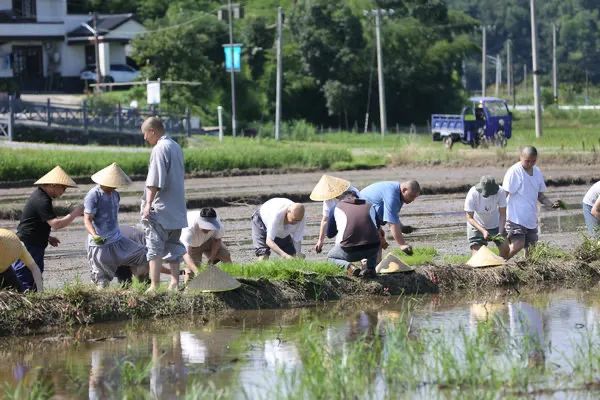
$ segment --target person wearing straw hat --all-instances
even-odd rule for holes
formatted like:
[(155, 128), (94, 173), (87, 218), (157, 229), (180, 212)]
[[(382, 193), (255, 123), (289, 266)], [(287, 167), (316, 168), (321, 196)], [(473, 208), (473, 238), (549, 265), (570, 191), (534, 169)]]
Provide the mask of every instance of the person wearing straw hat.
[[(70, 225), (76, 218), (83, 215), (83, 206), (77, 206), (68, 214), (62, 217), (58, 217), (53, 207), (53, 199), (59, 198), (69, 187), (73, 188), (77, 185), (60, 166), (57, 166), (33, 184), (37, 187), (28, 199), (24, 207), (17, 230), (17, 235), (23, 243), (37, 265), (42, 275), (44, 270), (44, 261), (45, 251), (48, 244), (54, 247), (58, 246), (61, 241), (57, 238), (50, 235), (51, 229), (58, 230)], [(35, 281), (30, 269), (21, 260), (17, 260), (13, 265), (14, 270), (22, 285), (24, 290), (36, 290)]]
[(264, 203), (252, 216), (252, 239), (255, 253), (259, 260), (264, 260), (268, 259), (272, 251), (283, 258), (290, 259), (296, 257), (305, 258), (301, 251), (301, 242), (303, 238), (305, 227), (305, 209), (303, 205), (284, 198), (273, 198)]
[(185, 197), (184, 180), (185, 171), (183, 153), (180, 146), (165, 133), (164, 125), (158, 117), (149, 117), (142, 123), (141, 130), (145, 139), (153, 148), (151, 154), (142, 202), (142, 222), (145, 228), (147, 250), (147, 259), (149, 263), (151, 282), (148, 292), (158, 289), (160, 282), (160, 275), (163, 259), (168, 262), (171, 270), (171, 278), (168, 290), (177, 290), (179, 282), (179, 263), (183, 260), (183, 256), (186, 252), (185, 247), (180, 241), (181, 229), (187, 227), (187, 213)]
[[(488, 244), (494, 236), (500, 235), (505, 236), (506, 209), (506, 194), (496, 182), (494, 177), (490, 176), (482, 176), (478, 184), (470, 188), (465, 200), (464, 209), (466, 213), (467, 225), (467, 237), (472, 254), (475, 254), (480, 247)], [(509, 249), (506, 240), (494, 240), (502, 257), (507, 257)]]
[(410, 204), (420, 195), (421, 191), (419, 183), (415, 180), (401, 182), (386, 181), (374, 183), (361, 190), (361, 197), (373, 204), (376, 212), (378, 225), (380, 228), (380, 233), (383, 237), (382, 225), (389, 224), (392, 235), (401, 250), (407, 254), (412, 254), (412, 247), (405, 240), (403, 234), (403, 226), (400, 221), (399, 215), (400, 211), (404, 204)]
[(321, 253), (323, 246), (327, 230), (327, 224), (330, 217), (330, 212), (336, 205), (339, 201), (341, 196), (347, 191), (350, 191), (356, 194), (356, 197), (360, 197), (360, 193), (358, 189), (352, 186), (350, 182), (344, 179), (339, 178), (327, 175), (322, 175), (322, 177), (314, 188), (310, 195), (310, 199), (314, 201), (323, 201), (322, 216), (317, 243), (315, 245), (315, 249), (316, 253)]
[(507, 217), (506, 228), (509, 244), (509, 251), (507, 259), (511, 258), (524, 248), (527, 256), (529, 247), (538, 242), (538, 212), (537, 203), (539, 202), (550, 209), (560, 208), (561, 200), (553, 202), (544, 195), (547, 190), (543, 175), (539, 168), (535, 165), (537, 160), (538, 153), (536, 148), (532, 146), (526, 146), (521, 150), (520, 161), (509, 168), (505, 174), (502, 187), (507, 193)]
[(180, 239), (186, 248), (186, 253), (183, 257), (186, 264), (196, 275), (198, 273), (197, 266), (201, 264), (203, 255), (207, 256), (209, 265), (215, 264), (220, 261), (226, 263), (231, 263), (231, 255), (222, 240), (224, 232), (222, 224), (213, 208), (203, 208), (199, 210), (191, 211), (187, 212), (188, 226), (182, 230)]
[(120, 200), (120, 195), (116, 189), (131, 184), (131, 180), (115, 162), (94, 174), (91, 178), (97, 185), (90, 190), (85, 197), (84, 204), (84, 223), (88, 233), (87, 254), (91, 270), (91, 279), (99, 288), (106, 287), (115, 276), (116, 271), (119, 266), (125, 266), (134, 267), (146, 265), (146, 247), (122, 235), (118, 222), (118, 215)]
[(0, 289), (11, 289), (20, 292), (24, 291), (23, 287), (12, 267), (12, 263), (18, 259), (22, 261), (25, 266), (29, 269), (33, 277), (36, 286), (39, 292), (43, 290), (43, 286), (41, 273), (36, 263), (19, 238), (15, 233), (9, 230), (0, 228)]
[[(343, 268), (349, 276), (375, 277), (375, 270), (380, 243), (380, 239), (376, 219), (376, 214), (372, 204), (358, 198), (354, 192), (346, 191), (334, 209), (328, 225), (327, 237), (331, 238), (335, 236), (335, 246), (328, 252), (328, 259)], [(352, 263), (366, 259), (366, 266), (364, 270)]]

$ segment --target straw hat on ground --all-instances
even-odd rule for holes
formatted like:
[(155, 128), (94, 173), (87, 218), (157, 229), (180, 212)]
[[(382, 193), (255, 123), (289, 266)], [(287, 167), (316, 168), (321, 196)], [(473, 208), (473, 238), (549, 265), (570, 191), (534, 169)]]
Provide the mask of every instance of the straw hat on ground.
[(49, 172), (34, 183), (34, 185), (42, 185), (47, 184), (62, 185), (66, 187), (76, 187), (74, 180), (58, 165)]
[(495, 254), (486, 246), (482, 246), (469, 260), (466, 265), (476, 268), (506, 265), (506, 260), (499, 256)]
[(388, 253), (376, 267), (376, 272), (382, 274), (387, 274), (403, 272), (410, 272), (415, 270), (414, 266), (409, 266), (397, 257), (392, 254), (393, 253)]
[(344, 179), (339, 178), (327, 175), (323, 175), (317, 184), (314, 188), (310, 195), (310, 199), (314, 201), (324, 201), (336, 198), (342, 194), (350, 188), (350, 182)]
[(204, 292), (220, 292), (233, 290), (239, 288), (242, 284), (228, 274), (222, 271), (217, 267), (213, 265), (209, 265), (205, 271), (201, 272), (193, 279), (189, 283), (187, 289)]
[(91, 178), (94, 182), (102, 186), (116, 188), (125, 186), (129, 185), (133, 182), (116, 163), (112, 163), (112, 164), (106, 167), (92, 175)]

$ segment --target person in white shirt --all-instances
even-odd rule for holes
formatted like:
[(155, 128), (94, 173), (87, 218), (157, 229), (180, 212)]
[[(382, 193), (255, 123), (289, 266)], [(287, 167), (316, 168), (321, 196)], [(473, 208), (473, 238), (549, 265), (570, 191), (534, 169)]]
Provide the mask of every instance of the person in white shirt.
[(197, 266), (201, 265), (203, 255), (207, 257), (208, 263), (214, 265), (220, 261), (224, 263), (231, 263), (231, 256), (229, 251), (224, 244), (222, 240), (224, 232), (222, 224), (213, 208), (201, 208), (203, 209), (192, 211), (187, 211), (187, 217), (188, 227), (183, 229), (181, 233), (180, 240), (184, 245), (186, 249), (186, 253), (183, 257), (188, 268), (197, 273)]
[(520, 154), (520, 161), (509, 168), (505, 175), (502, 187), (507, 193), (507, 215), (506, 230), (510, 247), (507, 259), (511, 258), (524, 248), (527, 256), (529, 246), (534, 245), (538, 240), (538, 216), (537, 201), (549, 208), (558, 208), (561, 201), (552, 202), (543, 194), (547, 190), (541, 170), (535, 164), (537, 160), (537, 149), (531, 145), (523, 148)]
[[(506, 210), (506, 193), (501, 189), (492, 176), (482, 176), (479, 183), (471, 188), (468, 193), (465, 200), (464, 209), (466, 213), (467, 225), (467, 236), (471, 250), (473, 254), (479, 250), (482, 245), (487, 245), (493, 235), (505, 234)], [(500, 256), (507, 257), (509, 249), (507, 242), (503, 240), (502, 244), (495, 242), (499, 249)]]
[(305, 227), (305, 209), (303, 205), (284, 198), (273, 198), (264, 203), (252, 216), (252, 236), (253, 244), (256, 256), (261, 260), (268, 259), (272, 251), (283, 258), (288, 259), (295, 257), (305, 258), (301, 251), (301, 243), (303, 238)]
[(599, 228), (600, 224), (600, 181), (594, 184), (587, 192), (583, 199), (582, 204), (585, 223), (587, 227), (588, 232), (592, 237), (597, 238), (600, 236)]

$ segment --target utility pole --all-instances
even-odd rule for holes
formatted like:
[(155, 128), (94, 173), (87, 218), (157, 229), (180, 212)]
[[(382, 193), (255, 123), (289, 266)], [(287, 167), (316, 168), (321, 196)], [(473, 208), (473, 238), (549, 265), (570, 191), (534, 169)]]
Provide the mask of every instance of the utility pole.
[(385, 91), (384, 81), (383, 64), (380, 33), (381, 17), (382, 10), (378, 8), (375, 12), (376, 45), (377, 50), (378, 72), (379, 99), (380, 117), (380, 124), (381, 136), (383, 137), (387, 130), (387, 118), (386, 114)]
[(499, 96), (499, 92), (501, 83), (502, 70), (501, 59), (499, 54), (497, 54), (496, 59), (496, 77), (495, 96), (497, 97)]
[(96, 85), (93, 90), (98, 94), (101, 90), (99, 85), (102, 83), (99, 59), (99, 41), (97, 27), (97, 14), (95, 11), (93, 14), (93, 31), (94, 39), (95, 53), (96, 75)]
[(232, 5), (231, 0), (228, 0), (228, 11), (229, 33), (229, 50), (231, 53), (231, 67), (230, 71), (231, 87), (231, 101), (232, 123), (232, 136), (235, 137), (237, 132), (236, 113), (235, 81), (234, 60), (233, 37), (233, 20)]
[(486, 39), (486, 27), (482, 25), (482, 55), (481, 86), (482, 86), (481, 93), (482, 97), (486, 97), (486, 73), (487, 63), (486, 54), (487, 50)]
[(510, 39), (509, 39), (506, 44), (506, 49), (507, 53), (506, 60), (506, 66), (507, 96), (510, 98), (512, 95), (512, 81), (513, 83), (512, 76), (512, 66), (511, 43)]
[(536, 138), (542, 138), (542, 114), (540, 98), (539, 76), (540, 72), (538, 62), (537, 32), (535, 8), (535, 0), (530, 0), (531, 28), (532, 56), (533, 91), (534, 97), (535, 119)]
[(527, 66), (525, 63), (523, 66), (523, 76), (524, 92), (527, 92), (528, 88), (527, 87)]
[(554, 103), (558, 105), (558, 90), (557, 67), (557, 59), (556, 55), (557, 37), (557, 27), (554, 22), (552, 25), (552, 70), (553, 78), (552, 76), (553, 82), (553, 93)]
[(281, 99), (282, 77), (282, 31), (283, 17), (282, 8), (278, 6), (277, 21), (277, 38), (276, 45), (277, 63), (276, 86), (276, 99), (275, 122), (275, 139), (280, 140), (281, 109)]

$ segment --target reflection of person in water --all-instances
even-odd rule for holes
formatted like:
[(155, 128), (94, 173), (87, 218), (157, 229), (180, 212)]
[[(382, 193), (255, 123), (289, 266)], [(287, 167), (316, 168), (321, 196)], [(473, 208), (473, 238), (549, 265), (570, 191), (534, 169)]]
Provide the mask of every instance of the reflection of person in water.
[(544, 367), (545, 363), (545, 355), (544, 348), (546, 344), (543, 326), (543, 320), (539, 311), (528, 303), (522, 302), (508, 303), (510, 329), (510, 333), (513, 338), (518, 337), (522, 337), (525, 348), (528, 352), (529, 367)]

